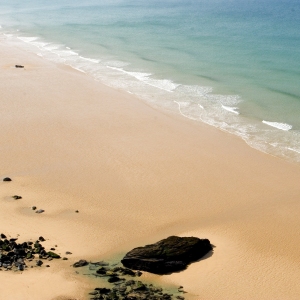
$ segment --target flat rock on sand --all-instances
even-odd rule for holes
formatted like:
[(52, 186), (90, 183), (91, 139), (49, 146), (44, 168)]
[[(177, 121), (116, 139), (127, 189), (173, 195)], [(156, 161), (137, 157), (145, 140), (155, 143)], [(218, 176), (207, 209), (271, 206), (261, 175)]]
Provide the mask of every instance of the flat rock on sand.
[(142, 270), (157, 274), (166, 274), (184, 270), (189, 263), (196, 261), (213, 249), (208, 239), (201, 239), (194, 237), (183, 237), (171, 236), (156, 243), (142, 247), (135, 248), (126, 254), (122, 261), (121, 261), (124, 266), (131, 269)]

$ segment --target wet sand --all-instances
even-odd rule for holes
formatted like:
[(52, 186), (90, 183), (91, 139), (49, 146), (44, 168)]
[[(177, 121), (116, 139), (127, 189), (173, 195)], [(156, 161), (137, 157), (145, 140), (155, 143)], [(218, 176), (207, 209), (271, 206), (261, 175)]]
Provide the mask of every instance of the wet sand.
[[(2, 38), (0, 50), (1, 148), (1, 177), (12, 177), (12, 182), (0, 182), (0, 225), (1, 231), (13, 237), (20, 235), (19, 240), (34, 239), (41, 235), (48, 239), (44, 244), (50, 247), (56, 244), (58, 253), (73, 252), (69, 260), (52, 263), (50, 268), (34, 268), (22, 273), (0, 272), (1, 284), (0, 299), (86, 299), (87, 291), (94, 286), (87, 278), (78, 275), (70, 265), (78, 259), (106, 259), (123, 254), (134, 247), (155, 242), (170, 235), (195, 236), (208, 239), (216, 246), (212, 255), (193, 265), (183, 272), (161, 277), (145, 274), (141, 276), (161, 283), (183, 285), (188, 299), (298, 299), (300, 294), (300, 277), (298, 248), (300, 243), (299, 197), (300, 193), (300, 167), (252, 149), (238, 138), (201, 123), (191, 121), (180, 116), (154, 109), (132, 95), (104, 86), (87, 75), (43, 59)], [(34, 205), (46, 211), (42, 214), (36, 214), (30, 208)], [(12, 200), (11, 195), (22, 195), (21, 200)], [(14, 64), (23, 64), (25, 69), (16, 69)]]

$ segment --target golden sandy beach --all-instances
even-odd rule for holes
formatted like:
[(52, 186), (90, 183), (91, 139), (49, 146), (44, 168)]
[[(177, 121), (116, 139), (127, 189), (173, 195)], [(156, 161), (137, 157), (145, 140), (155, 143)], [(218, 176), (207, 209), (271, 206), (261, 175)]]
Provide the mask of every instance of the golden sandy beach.
[[(81, 258), (89, 260), (109, 259), (117, 255), (123, 255), (132, 248), (155, 242), (170, 235), (207, 237), (215, 247), (213, 254), (201, 261), (190, 265), (186, 271), (167, 276), (141, 275), (161, 284), (184, 285), (186, 299), (300, 299), (300, 260), (299, 256), (300, 236), (300, 167), (250, 148), (243, 140), (207, 125), (191, 121), (180, 116), (154, 109), (132, 95), (105, 86), (83, 73), (43, 59), (2, 38), (0, 50), (1, 148), (1, 177), (12, 177), (12, 182), (0, 182), (0, 198), (1, 204), (0, 231), (20, 240), (35, 239), (41, 235), (47, 239), (45, 245), (52, 247), (57, 244), (57, 253), (73, 252), (69, 260), (52, 262), (50, 268), (33, 268), (22, 273), (0, 271), (0, 299), (14, 300), (29, 299), (87, 299), (88, 291), (97, 286), (86, 277), (77, 274), (70, 265)], [(46, 211), (42, 214), (36, 214), (30, 209), (34, 205)], [(21, 200), (15, 201), (10, 197), (16, 194), (23, 196)], [(16, 69), (14, 64), (22, 64), (26, 69)]]

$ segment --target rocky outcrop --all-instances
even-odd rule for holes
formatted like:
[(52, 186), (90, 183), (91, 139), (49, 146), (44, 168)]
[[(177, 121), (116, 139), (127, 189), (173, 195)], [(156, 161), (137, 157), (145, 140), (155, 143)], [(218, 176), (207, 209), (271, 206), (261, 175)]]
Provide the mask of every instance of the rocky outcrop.
[(141, 270), (157, 274), (166, 274), (184, 270), (187, 266), (189, 264), (198, 260), (212, 250), (212, 246), (208, 239), (201, 239), (194, 237), (183, 237), (171, 236), (154, 244), (136, 248), (127, 253), (121, 262), (125, 267), (136, 270)]

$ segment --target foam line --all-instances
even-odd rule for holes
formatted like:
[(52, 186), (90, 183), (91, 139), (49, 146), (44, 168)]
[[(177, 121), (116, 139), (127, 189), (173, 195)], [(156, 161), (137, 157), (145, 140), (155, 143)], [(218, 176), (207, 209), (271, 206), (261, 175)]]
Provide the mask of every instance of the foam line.
[(270, 126), (284, 131), (288, 131), (292, 129), (292, 125), (286, 123), (272, 122), (267, 121), (263, 120), (262, 123), (263, 123)]
[(235, 110), (239, 109), (236, 107), (231, 107), (223, 105), (222, 104), (222, 108), (225, 109), (225, 110), (233, 113), (239, 115), (239, 112)]

